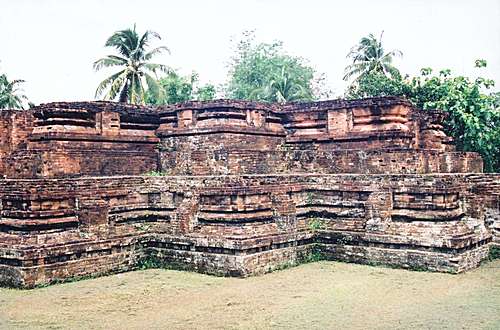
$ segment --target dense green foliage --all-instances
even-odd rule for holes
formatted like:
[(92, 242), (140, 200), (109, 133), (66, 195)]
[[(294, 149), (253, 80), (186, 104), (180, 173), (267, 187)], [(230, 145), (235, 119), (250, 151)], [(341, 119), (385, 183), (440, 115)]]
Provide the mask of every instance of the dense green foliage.
[(194, 73), (189, 76), (184, 77), (172, 71), (165, 76), (158, 80), (159, 87), (161, 91), (156, 95), (150, 92), (147, 93), (146, 103), (159, 105), (166, 104), (171, 104), (193, 100), (200, 100), (205, 101), (214, 99), (216, 95), (216, 90), (215, 86), (208, 84), (202, 86), (198, 86), (198, 75)]
[(298, 101), (312, 100), (320, 97), (321, 92), (317, 87), (321, 80), (315, 80), (315, 70), (311, 67), (301, 58), (285, 54), (281, 42), (267, 43), (260, 43), (256, 44), (251, 33), (246, 33), (244, 38), (237, 45), (236, 53), (230, 62), (229, 81), (226, 93), (228, 98), (275, 102)]
[[(437, 74), (433, 74), (431, 68), (423, 68), (420, 76), (403, 78), (399, 77), (392, 78), (376, 73), (364, 75), (346, 91), (347, 98), (357, 98), (394, 95), (407, 97), (417, 107), (423, 109), (439, 109), (447, 112), (448, 116), (444, 123), (446, 133), (454, 138), (458, 150), (479, 152), (483, 157), (485, 164), (485, 170), (499, 172), (500, 168), (500, 93), (490, 93), (486, 92), (495, 84), (493, 80), (482, 78), (471, 79), (463, 76), (453, 76), (450, 70), (442, 70)], [(479, 60), (475, 62), (478, 68), (486, 66), (486, 61)]]
[(265, 79), (268, 79), (264, 86), (257, 88), (250, 94), (250, 98), (260, 100), (283, 103), (290, 101), (310, 100), (313, 98), (312, 94), (312, 90), (306, 87), (300, 82), (299, 77), (292, 72), (286, 65), (282, 65), (280, 72), (270, 72), (269, 76)]
[(161, 71), (168, 72), (167, 67), (161, 64), (155, 64), (149, 62), (154, 56), (164, 51), (168, 51), (167, 47), (161, 46), (148, 51), (149, 42), (155, 39), (160, 39), (159, 35), (152, 31), (146, 31), (141, 37), (137, 32), (134, 24), (133, 29), (128, 29), (117, 31), (106, 41), (105, 46), (115, 48), (119, 55), (109, 55), (96, 61), (93, 66), (96, 71), (106, 67), (120, 67), (120, 71), (110, 76), (101, 82), (96, 91), (96, 97), (102, 95), (106, 90), (105, 99), (113, 100), (118, 96), (119, 102), (139, 103), (144, 104), (146, 99), (146, 90), (148, 90), (154, 95), (159, 95), (160, 91), (156, 77), (157, 71)]
[(24, 104), (28, 103), (28, 99), (22, 92), (20, 88), (20, 84), (24, 83), (24, 80), (11, 80), (10, 82), (5, 74), (0, 74), (0, 109), (24, 109)]
[(386, 53), (382, 44), (383, 31), (378, 39), (372, 34), (362, 38), (361, 39), (358, 44), (353, 47), (348, 54), (347, 57), (352, 59), (352, 63), (345, 68), (344, 81), (353, 78), (355, 82), (367, 75), (372, 74), (382, 75), (387, 77), (396, 78), (400, 76), (399, 70), (392, 64), (393, 57), (402, 55), (402, 52), (398, 50), (393, 50)]
[(205, 84), (197, 89), (196, 94), (196, 99), (202, 101), (206, 101), (215, 99), (217, 94), (217, 91), (215, 86), (211, 84)]

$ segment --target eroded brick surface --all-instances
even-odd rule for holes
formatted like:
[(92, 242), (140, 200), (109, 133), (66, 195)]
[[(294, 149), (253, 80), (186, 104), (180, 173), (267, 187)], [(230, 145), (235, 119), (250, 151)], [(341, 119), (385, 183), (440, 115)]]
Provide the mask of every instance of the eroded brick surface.
[[(90, 276), (133, 269), (141, 265), (169, 265), (218, 275), (245, 276), (259, 274), (306, 260), (322, 258), (457, 273), (476, 267), (486, 257), (491, 246), (500, 242), (500, 174), (482, 174), (482, 160), (476, 153), (456, 152), (440, 125), (443, 113), (417, 111), (404, 100), (392, 98), (347, 101), (342, 100), (278, 105), (239, 101), (191, 102), (167, 107), (149, 108), (106, 102), (56, 103), (42, 105), (26, 112), (0, 111), (0, 169), (5, 178), (0, 183), (0, 283), (7, 286), (30, 287), (78, 276)], [(149, 171), (163, 172), (163, 176), (143, 175)]]

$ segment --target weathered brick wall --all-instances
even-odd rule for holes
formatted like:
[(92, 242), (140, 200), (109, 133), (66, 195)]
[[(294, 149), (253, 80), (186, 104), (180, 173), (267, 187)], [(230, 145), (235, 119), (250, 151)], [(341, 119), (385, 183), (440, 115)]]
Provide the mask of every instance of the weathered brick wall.
[[(427, 151), (421, 150), (393, 150), (389, 151), (371, 150), (338, 150), (334, 151), (316, 150), (296, 150), (283, 148), (272, 151), (264, 150), (250, 150), (246, 149), (238, 150), (221, 147), (219, 143), (216, 148), (203, 148), (204, 144), (193, 138), (192, 149), (188, 148), (180, 150), (171, 149), (161, 153), (161, 171), (167, 174), (184, 175), (212, 175), (235, 174), (302, 173), (370, 173), (374, 174), (391, 173), (412, 173), (416, 174), (433, 173), (482, 173), (482, 160), (478, 154), (474, 153)], [(219, 135), (219, 137), (232, 141), (227, 135)]]
[(79, 149), (81, 150), (63, 149), (60, 151), (56, 149), (57, 143), (52, 143), (49, 150), (39, 149), (18, 151), (6, 157), (7, 161), (12, 165), (7, 168), (5, 175), (10, 178), (33, 178), (54, 177), (123, 175), (126, 174), (143, 174), (147, 172), (157, 170), (158, 163), (157, 152), (153, 144), (151, 147), (136, 151), (134, 150), (125, 151), (119, 150), (102, 150), (97, 146), (91, 149)]
[(7, 170), (10, 165), (6, 159), (13, 151), (26, 148), (28, 138), (32, 131), (34, 123), (34, 118), (32, 113), (28, 111), (16, 110), (0, 110), (0, 175), (5, 175)]
[(473, 184), (468, 202), (465, 206), (471, 213), (480, 218), (484, 217), (487, 228), (491, 231), (493, 238), (493, 243), (500, 248), (500, 181), (498, 176), (492, 175), (476, 175), (474, 176), (470, 175), (469, 180)]
[(281, 107), (250, 102), (193, 102), (159, 109), (161, 123), (157, 133), (161, 139), (160, 159), (161, 171), (169, 174), (190, 175), (253, 174), (280, 173), (457, 173), (482, 172), (482, 160), (477, 153), (453, 152), (450, 138), (445, 135), (440, 124), (444, 115), (439, 112), (424, 112), (415, 110), (408, 102), (396, 98), (381, 98), (377, 99), (288, 104)]
[(3, 180), (0, 184), (1, 210), (0, 227), (0, 277), (7, 284), (28, 286), (66, 277), (132, 269), (141, 257), (158, 258), (164, 262), (177, 263), (187, 268), (211, 273), (242, 276), (259, 273), (304, 258), (316, 248), (328, 258), (361, 262), (377, 262), (412, 268), (423, 268), (440, 271), (459, 272), (477, 266), (486, 255), (489, 242), (493, 239), (491, 219), (500, 217), (499, 209), (487, 203), (479, 204), (477, 199), (490, 200), (498, 197), (498, 192), (484, 193), (485, 183), (491, 188), (500, 181), (500, 175), (345, 175), (292, 175), (193, 177), (120, 177), (38, 180)]
[[(405, 101), (394, 97), (347, 101), (341, 100), (280, 105), (230, 100), (197, 102), (154, 108), (107, 102), (50, 103), (25, 112), (0, 111), (0, 171), (7, 179), (0, 180), (0, 285), (30, 287), (71, 277), (129, 270), (143, 263), (164, 264), (220, 275), (243, 276), (258, 274), (304, 260), (322, 258), (451, 272), (460, 272), (477, 266), (487, 255), (491, 245), (500, 243), (500, 174), (482, 174), (482, 160), (477, 153), (455, 152), (451, 140), (441, 129), (442, 113), (418, 111)], [(162, 171), (164, 176), (145, 176), (147, 171)]]
[[(2, 148), (2, 156), (3, 175), (12, 178), (35, 178), (92, 175), (106, 175), (141, 174), (158, 169), (158, 151), (156, 147), (159, 140), (154, 133), (159, 124), (157, 117), (147, 108), (109, 102), (73, 102), (71, 103), (54, 103), (44, 104), (27, 111), (17, 112), (17, 117), (11, 115), (8, 127), (10, 131), (6, 132), (9, 141), (7, 149)], [(30, 121), (26, 119), (22, 122), (19, 118), (36, 119)]]
[(452, 152), (451, 140), (443, 133), (440, 123), (443, 113), (417, 111), (407, 101), (396, 98), (377, 98), (363, 100), (345, 101), (341, 100), (307, 103), (294, 103), (281, 106), (263, 103), (228, 100), (205, 102), (190, 102), (178, 105), (152, 108), (109, 102), (79, 102), (43, 104), (28, 111), (3, 111), (0, 128), (2, 132), (0, 169), (2, 174), (11, 178), (35, 178), (91, 175), (137, 175), (152, 171), (181, 175), (295, 173), (395, 173), (482, 172), (482, 160), (477, 154)]

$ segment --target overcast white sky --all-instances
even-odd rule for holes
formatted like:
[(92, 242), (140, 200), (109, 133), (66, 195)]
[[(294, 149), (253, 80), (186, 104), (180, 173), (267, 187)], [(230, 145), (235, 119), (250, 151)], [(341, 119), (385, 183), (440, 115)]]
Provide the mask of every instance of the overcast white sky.
[[(399, 48), (405, 55), (395, 63), (404, 73), (417, 74), (422, 67), (451, 68), (455, 73), (474, 76), (479, 73), (500, 83), (500, 0), (438, 0), (332, 1), (254, 0), (240, 1), (220, 0), (208, 1), (194, 0), (172, 1), (91, 0), (73, 1), (51, 0), (0, 0), (0, 72), (6, 72), (10, 79), (19, 78), (26, 80), (24, 91), (34, 103), (62, 100), (93, 100), (96, 86), (109, 72), (94, 72), (92, 68), (93, 61), (112, 52), (102, 47), (105, 41), (114, 31), (136, 25), (140, 33), (149, 28), (161, 34), (163, 43), (171, 49), (172, 54), (155, 58), (157, 62), (167, 64), (187, 74), (194, 70), (199, 73), (202, 82), (225, 83), (228, 60), (233, 50), (231, 38), (240, 35), (242, 31), (256, 29), (258, 41), (282, 40), (288, 53), (306, 58), (315, 69), (327, 74), (330, 87), (336, 95), (342, 94), (344, 87), (342, 79), (343, 69), (348, 62), (346, 55), (350, 48), (363, 36), (371, 32), (377, 34), (384, 30), (385, 49)], [(472, 68), (477, 57), (488, 60), (488, 68), (480, 72)]]

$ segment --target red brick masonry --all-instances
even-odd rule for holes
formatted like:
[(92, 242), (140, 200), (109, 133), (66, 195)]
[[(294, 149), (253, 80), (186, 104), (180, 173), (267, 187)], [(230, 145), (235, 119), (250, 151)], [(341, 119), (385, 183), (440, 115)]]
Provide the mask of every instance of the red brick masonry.
[(306, 260), (322, 258), (456, 273), (476, 267), (486, 257), (491, 246), (500, 244), (500, 174), (482, 174), (482, 159), (475, 153), (456, 152), (441, 126), (442, 112), (415, 110), (406, 100), (395, 98), (347, 100), (279, 105), (229, 100), (194, 102), (155, 108), (108, 102), (45, 103), (28, 111), (0, 111), (0, 172), (5, 177), (0, 182), (0, 284), (6, 286), (31, 287), (79, 276), (90, 276), (133, 269), (142, 264), (174, 266), (219, 275), (242, 276), (258, 274)]

